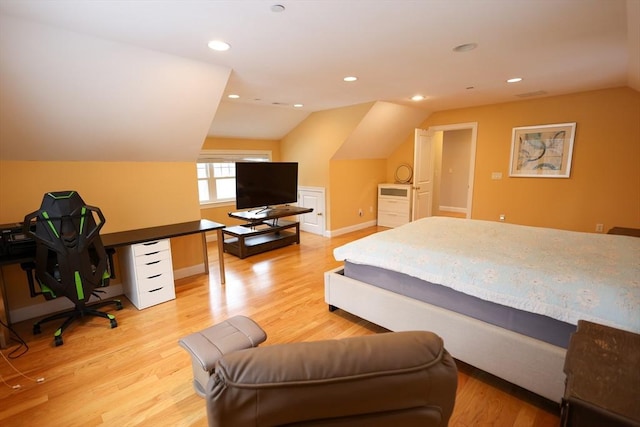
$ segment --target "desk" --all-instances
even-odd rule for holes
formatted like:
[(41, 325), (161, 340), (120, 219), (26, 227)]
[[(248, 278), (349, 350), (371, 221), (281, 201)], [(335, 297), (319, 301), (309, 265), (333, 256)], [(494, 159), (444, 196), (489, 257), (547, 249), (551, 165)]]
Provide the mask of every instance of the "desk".
[(223, 240), (221, 231), (226, 225), (204, 219), (198, 221), (194, 221), (140, 229), (111, 233), (101, 235), (101, 239), (105, 248), (115, 248), (145, 242), (145, 241), (156, 240), (193, 234), (201, 232), (202, 238), (205, 271), (208, 275), (209, 269), (208, 256), (205, 232), (216, 230), (218, 241), (218, 255), (220, 270), (220, 280), (223, 285), (225, 282), (225, 276), (222, 240)]
[[(221, 283), (225, 283), (224, 255), (222, 230), (226, 225), (204, 219), (194, 221), (113, 233), (101, 234), (101, 239), (105, 248), (114, 248), (148, 241), (201, 233), (203, 249), (205, 273), (208, 274), (209, 270), (208, 256), (205, 232), (216, 230), (218, 243), (219, 274)], [(0, 275), (0, 319), (4, 324), (9, 324), (8, 309), (5, 296), (4, 281)], [(25, 254), (18, 256), (8, 256), (0, 257), (0, 268), (4, 265), (20, 263), (33, 260), (35, 253), (33, 255)], [(6, 328), (0, 326), (0, 348), (6, 347), (8, 338)]]

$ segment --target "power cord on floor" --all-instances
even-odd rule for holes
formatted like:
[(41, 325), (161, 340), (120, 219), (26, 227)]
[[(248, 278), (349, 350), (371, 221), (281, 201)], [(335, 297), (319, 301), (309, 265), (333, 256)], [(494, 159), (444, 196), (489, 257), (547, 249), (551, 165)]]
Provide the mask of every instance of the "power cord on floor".
[(10, 338), (15, 341), (20, 345), (14, 349), (9, 353), (8, 357), (11, 359), (15, 359), (25, 354), (29, 349), (28, 345), (24, 339), (9, 325), (6, 324), (0, 320), (0, 325), (5, 328), (10, 332)]
[[(27, 344), (14, 329), (0, 320), (0, 325), (10, 331), (13, 340), (18, 342), (19, 346), (12, 350), (7, 356), (0, 350), (0, 355), (13, 370), (26, 379), (35, 383), (41, 383), (45, 381), (44, 377), (34, 379), (26, 375), (13, 366), (9, 359), (15, 359), (25, 354), (29, 348)], [(4, 385), (13, 390), (17, 390), (22, 388), (21, 384), (9, 385), (0, 374), (0, 379)]]

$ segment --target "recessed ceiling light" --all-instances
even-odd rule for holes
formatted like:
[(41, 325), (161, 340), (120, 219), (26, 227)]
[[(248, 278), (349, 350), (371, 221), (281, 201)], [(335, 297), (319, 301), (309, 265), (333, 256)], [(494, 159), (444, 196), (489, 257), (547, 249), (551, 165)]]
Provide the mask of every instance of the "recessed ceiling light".
[(466, 52), (473, 50), (477, 48), (477, 43), (465, 43), (467, 44), (462, 44), (455, 47), (452, 50), (459, 53)]
[(421, 101), (425, 99), (426, 98), (422, 95), (415, 95), (411, 97), (411, 100), (416, 101)]
[(229, 50), (231, 46), (227, 43), (219, 40), (213, 40), (208, 43), (208, 47), (213, 50), (218, 51), (225, 51)]
[(358, 78), (354, 76), (348, 76), (343, 78), (343, 80), (346, 82), (353, 82), (357, 80)]
[(275, 13), (279, 13), (285, 11), (285, 6), (284, 6), (280, 4), (275, 4), (270, 7), (270, 10)]
[(293, 107), (298, 108), (304, 107), (303, 106), (303, 104), (297, 103), (299, 104), (294, 104)]
[(240, 97), (239, 95), (235, 94), (232, 94), (228, 95), (228, 98), (233, 99), (239, 99)]
[(519, 82), (523, 80), (522, 78), (517, 77), (515, 78), (511, 78), (507, 80), (507, 83), (515, 83)]

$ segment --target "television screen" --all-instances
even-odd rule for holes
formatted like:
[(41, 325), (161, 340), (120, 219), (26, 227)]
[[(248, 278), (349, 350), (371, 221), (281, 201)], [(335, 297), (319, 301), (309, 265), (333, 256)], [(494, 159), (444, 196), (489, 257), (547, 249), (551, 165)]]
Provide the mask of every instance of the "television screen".
[(298, 178), (298, 163), (292, 162), (236, 162), (236, 208), (240, 209), (261, 207), (265, 208), (271, 206), (297, 202)]

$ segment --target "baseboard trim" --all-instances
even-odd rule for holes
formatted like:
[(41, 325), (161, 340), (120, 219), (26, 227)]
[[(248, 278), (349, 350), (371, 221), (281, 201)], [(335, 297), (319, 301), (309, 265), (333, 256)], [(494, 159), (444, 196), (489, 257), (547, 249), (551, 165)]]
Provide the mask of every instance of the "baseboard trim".
[(209, 232), (205, 233), (206, 238), (206, 242), (208, 243), (217, 241), (217, 231), (213, 231), (215, 232)]
[(174, 279), (179, 279), (196, 275), (200, 274), (204, 274), (205, 269), (204, 267), (204, 263), (200, 263), (195, 265), (179, 269), (174, 271)]
[(369, 221), (340, 229), (327, 231), (327, 237), (333, 237), (337, 236), (351, 232), (356, 231), (377, 225), (377, 220)]
[(444, 212), (448, 212), (461, 213), (466, 214), (468, 209), (460, 207), (444, 206), (439, 206), (439, 210)]

